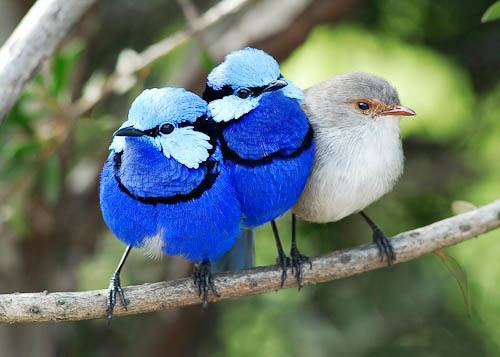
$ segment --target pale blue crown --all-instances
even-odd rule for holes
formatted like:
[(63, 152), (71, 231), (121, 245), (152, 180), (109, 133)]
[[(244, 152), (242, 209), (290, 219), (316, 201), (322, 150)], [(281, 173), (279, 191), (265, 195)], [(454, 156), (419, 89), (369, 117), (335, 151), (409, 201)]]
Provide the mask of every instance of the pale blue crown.
[(257, 87), (265, 85), (272, 81), (277, 79), (280, 75), (280, 70), (279, 65), (273, 57), (261, 50), (252, 48), (246, 48), (241, 50), (233, 52), (225, 57), (224, 61), (212, 70), (208, 77), (208, 84), (215, 89), (219, 89), (227, 85), (229, 85), (236, 89), (240, 87)]
[[(208, 85), (215, 90), (219, 90), (226, 86), (236, 89), (244, 87), (261, 87), (267, 85), (281, 77), (279, 65), (277, 61), (271, 56), (262, 50), (251, 48), (246, 48), (227, 55), (222, 63), (213, 69), (208, 76)], [(260, 98), (265, 93), (257, 97), (250, 97), (242, 99), (234, 95), (230, 95), (218, 100), (214, 100), (208, 104), (213, 119), (217, 122), (224, 122), (239, 118), (252, 110), (258, 106)], [(303, 100), (303, 92), (290, 81), (286, 80), (288, 85), (280, 90), (285, 96), (297, 100), (300, 104)]]
[(177, 124), (186, 121), (193, 122), (200, 116), (206, 113), (207, 105), (205, 101), (195, 94), (180, 88), (154, 88), (145, 90), (134, 100), (129, 111), (128, 119), (123, 126), (133, 126), (138, 129), (143, 130), (150, 129), (165, 123)]
[[(198, 168), (200, 163), (206, 160), (209, 156), (209, 151), (212, 147), (209, 136), (202, 132), (194, 130), (194, 126), (189, 125), (178, 126), (183, 122), (195, 123), (196, 119), (207, 113), (207, 105), (205, 101), (196, 95), (183, 89), (177, 88), (162, 88), (160, 89), (149, 89), (142, 92), (133, 102), (129, 112), (128, 120), (121, 125), (120, 129), (131, 127), (142, 131), (146, 131), (168, 123), (173, 125), (175, 129), (167, 134), (159, 131), (153, 136), (141, 136), (140, 139), (132, 138), (130, 140), (143, 140), (145, 145), (152, 145), (162, 152), (166, 158), (172, 158), (189, 168)], [(115, 136), (109, 148), (114, 152), (120, 152), (124, 150), (127, 140), (125, 136)]]

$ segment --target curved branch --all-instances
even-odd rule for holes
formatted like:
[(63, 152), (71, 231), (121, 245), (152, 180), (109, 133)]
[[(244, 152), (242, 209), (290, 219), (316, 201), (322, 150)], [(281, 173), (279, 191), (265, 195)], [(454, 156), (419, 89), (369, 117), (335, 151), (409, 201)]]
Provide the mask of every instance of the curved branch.
[(26, 83), (30, 80), (38, 67), (46, 58), (50, 57), (72, 27), (96, 0), (38, 0), (23, 19), (0, 50), (0, 123), (17, 99)]
[[(6, 294), (0, 295), (0, 322), (7, 323), (57, 321), (72, 321), (105, 318), (107, 289), (94, 291), (76, 292)], [(395, 236), (392, 241), (397, 255), (397, 263), (409, 261), (439, 249), (454, 245), (496, 228), (500, 227), (500, 199), (483, 207)], [(197, 296), (191, 279), (184, 278), (172, 281), (131, 286), (124, 289), (130, 304), (127, 311), (117, 304), (115, 310), (115, 316), (137, 314), (190, 305), (199, 304), (200, 300)], [(385, 262), (381, 262), (375, 244), (369, 244), (345, 250), (332, 252), (312, 259), (313, 269), (304, 271), (304, 283), (313, 284), (348, 277), (386, 266)], [(211, 301), (215, 301), (252, 295), (279, 290), (281, 271), (275, 266), (266, 266), (241, 271), (216, 274), (215, 279), (220, 294), (218, 298), (211, 297)], [(285, 288), (296, 286), (294, 279), (290, 277), (285, 284)]]

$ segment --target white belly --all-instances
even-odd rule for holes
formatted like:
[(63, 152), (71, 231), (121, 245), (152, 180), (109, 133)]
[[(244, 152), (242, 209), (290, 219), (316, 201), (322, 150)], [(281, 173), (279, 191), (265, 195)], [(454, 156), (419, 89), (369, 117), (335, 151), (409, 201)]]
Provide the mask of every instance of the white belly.
[(161, 259), (164, 255), (164, 249), (163, 231), (159, 230), (157, 234), (153, 236), (149, 237), (145, 237), (145, 238), (141, 247), (144, 254), (148, 257), (152, 259)]
[(308, 183), (302, 195), (294, 209), (294, 213), (301, 218), (313, 222), (330, 222), (339, 220), (349, 215), (360, 211), (392, 189), (397, 179), (402, 173), (404, 160), (399, 133), (399, 127), (397, 121), (387, 120), (386, 123), (377, 122), (371, 123), (370, 127), (335, 129), (324, 129), (315, 133), (316, 145), (316, 161)]

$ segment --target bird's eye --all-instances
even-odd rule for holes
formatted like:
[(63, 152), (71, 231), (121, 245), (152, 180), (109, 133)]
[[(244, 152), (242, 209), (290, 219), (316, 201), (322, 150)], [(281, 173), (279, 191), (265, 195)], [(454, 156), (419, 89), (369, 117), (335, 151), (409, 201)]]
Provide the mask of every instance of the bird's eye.
[(370, 107), (368, 103), (361, 101), (359, 102), (357, 102), (357, 104), (358, 108), (364, 111), (369, 109)]
[(173, 124), (167, 123), (165, 124), (163, 124), (160, 128), (160, 132), (163, 134), (169, 134), (173, 132), (175, 127), (174, 126)]
[(237, 89), (235, 94), (240, 98), (244, 99), (249, 97), (252, 93), (250, 89), (246, 88), (240, 88), (238, 89)]

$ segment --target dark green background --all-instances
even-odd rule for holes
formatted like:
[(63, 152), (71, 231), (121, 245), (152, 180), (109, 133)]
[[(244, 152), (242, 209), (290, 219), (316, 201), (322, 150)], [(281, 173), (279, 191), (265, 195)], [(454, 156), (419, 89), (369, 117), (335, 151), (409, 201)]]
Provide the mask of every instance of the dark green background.
[[(115, 319), (110, 329), (104, 321), (12, 326), (0, 326), (0, 355), (69, 356), (201, 355), (263, 356), (500, 356), (500, 233), (493, 232), (445, 251), (447, 265), (435, 255), (340, 281), (305, 287), (299, 294), (295, 289), (218, 303), (204, 311), (198, 306), (172, 311)], [(403, 104), (415, 110), (419, 115), (401, 121), (407, 169), (394, 191), (366, 210), (388, 235), (422, 226), (500, 197), (500, 22), (480, 24), (480, 18), (492, 1), (453, 1), (409, 0), (333, 1), (329, 4), (313, 0), (279, 37), (269, 36), (246, 44), (262, 47), (282, 61), (283, 74), (304, 88), (331, 76), (356, 69), (381, 75), (397, 87)], [(0, 292), (78, 290), (105, 288), (124, 247), (114, 238), (101, 221), (97, 198), (98, 173), (105, 157), (111, 134), (126, 115), (129, 103), (146, 86), (184, 85), (194, 90), (202, 89), (205, 72), (221, 53), (213, 54), (210, 32), (176, 50), (146, 70), (129, 93), (111, 96), (86, 115), (73, 121), (66, 111), (71, 102), (112, 70), (118, 54), (125, 46), (139, 50), (186, 25), (175, 1), (123, 2), (109, 1), (93, 9), (57, 54), (28, 87), (0, 130)], [(299, 240), (304, 253), (312, 256), (370, 241), (370, 232), (358, 216), (327, 225), (299, 224)], [(189, 275), (191, 267), (179, 257), (151, 262), (135, 251), (123, 273), (123, 284), (136, 284)], [(257, 230), (257, 265), (273, 264), (276, 254), (269, 226)], [(288, 246), (290, 216), (285, 215), (279, 223)], [(17, 12), (21, 15), (30, 2), (19, 2)], [(197, 2), (201, 12), (213, 2)], [(226, 32), (239, 30), (233, 21)], [(13, 5), (15, 1), (2, 0), (2, 5)], [(197, 75), (192, 75), (189, 65), (196, 67)]]

